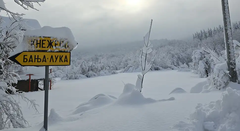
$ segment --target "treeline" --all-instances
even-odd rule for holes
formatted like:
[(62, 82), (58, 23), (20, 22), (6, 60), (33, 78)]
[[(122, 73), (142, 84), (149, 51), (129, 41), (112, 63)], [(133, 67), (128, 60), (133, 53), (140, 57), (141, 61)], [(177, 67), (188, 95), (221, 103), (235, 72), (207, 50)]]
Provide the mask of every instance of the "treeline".
[[(206, 30), (202, 30), (193, 34), (193, 39), (197, 39), (197, 40), (201, 41), (214, 36), (216, 35), (224, 32), (224, 27), (221, 25), (217, 26), (219, 27), (210, 28)], [(234, 32), (238, 30), (240, 30), (240, 22), (236, 22), (232, 24), (232, 26), (233, 32)]]
[[(194, 36), (192, 40), (155, 40), (151, 41), (153, 44), (153, 51), (152, 56), (154, 59), (151, 70), (175, 69), (184, 68), (191, 68), (202, 77), (207, 77), (212, 76), (216, 65), (225, 61), (225, 50), (223, 26), (219, 26), (214, 28), (197, 32), (192, 36)], [(99, 48), (85, 50), (85, 52), (88, 52), (88, 55), (79, 54), (75, 54), (72, 59), (71, 65), (66, 67), (54, 67), (53, 70), (54, 70), (53, 77), (60, 77), (64, 79), (75, 79), (86, 78), (105, 75), (113, 74), (123, 72), (133, 72), (140, 71), (140, 48), (143, 42), (130, 43), (132, 44), (116, 45), (115, 49), (114, 46), (101, 48), (101, 52), (99, 52)], [(240, 41), (240, 22), (234, 22), (233, 25), (233, 38), (238, 41)], [(215, 72), (215, 76), (220, 76), (218, 75)]]
[[(113, 74), (123, 72), (134, 72), (141, 71), (140, 64), (140, 59), (141, 53), (140, 48), (136, 50), (135, 46), (124, 44), (120, 50), (116, 51), (116, 49), (109, 50), (108, 48), (105, 48), (105, 53), (96, 53), (92, 55), (87, 55), (83, 56), (82, 54), (77, 54), (73, 56), (70, 66), (66, 67), (54, 67), (53, 70), (54, 71), (53, 76), (56, 77), (60, 77), (64, 79), (76, 79), (92, 77)], [(154, 60), (152, 64), (151, 70), (176, 69), (183, 66), (188, 67), (191, 60), (192, 51), (196, 49), (197, 43), (193, 44), (193, 43), (189, 41), (175, 40), (162, 40), (160, 41), (154, 40), (152, 57)], [(87, 52), (95, 51), (95, 49), (91, 49)], [(132, 50), (129, 49), (130, 47), (134, 47)], [(137, 43), (141, 46), (141, 42)], [(128, 48), (127, 50), (124, 49)]]

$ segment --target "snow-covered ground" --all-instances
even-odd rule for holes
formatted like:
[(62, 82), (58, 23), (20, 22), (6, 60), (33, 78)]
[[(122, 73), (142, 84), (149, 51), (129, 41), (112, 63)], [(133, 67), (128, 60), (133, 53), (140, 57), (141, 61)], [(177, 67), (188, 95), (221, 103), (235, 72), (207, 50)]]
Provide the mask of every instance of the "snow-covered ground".
[[(156, 72), (149, 72), (145, 77), (143, 90), (142, 94), (133, 91), (132, 86), (126, 83), (130, 83), (135, 84), (138, 73), (125, 73), (108, 76), (77, 80), (62, 80), (57, 82), (49, 93), (49, 131), (175, 131), (179, 129), (172, 127), (177, 127), (185, 125), (178, 122), (183, 121), (188, 121), (190, 114), (193, 114), (198, 103), (205, 104), (221, 99), (222, 92), (218, 91), (207, 93), (190, 93), (191, 88), (197, 84), (206, 80), (205, 78), (199, 78), (197, 75), (190, 72), (172, 71), (158, 71)], [(24, 93), (28, 98), (36, 100), (38, 107), (38, 113), (33, 110), (29, 105), (21, 100), (19, 100), (25, 117), (29, 123), (29, 127), (26, 129), (6, 129), (3, 131), (38, 131), (42, 127), (43, 117), (43, 108), (44, 92), (38, 92)]]

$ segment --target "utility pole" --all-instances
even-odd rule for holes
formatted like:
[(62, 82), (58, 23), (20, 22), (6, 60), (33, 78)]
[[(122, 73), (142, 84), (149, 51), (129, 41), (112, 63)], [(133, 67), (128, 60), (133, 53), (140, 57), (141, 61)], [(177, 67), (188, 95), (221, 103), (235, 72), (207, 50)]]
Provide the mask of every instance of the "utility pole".
[(238, 82), (238, 78), (236, 68), (235, 53), (233, 43), (232, 30), (230, 16), (228, 0), (221, 0), (222, 2), (223, 19), (224, 24), (225, 38), (225, 45), (227, 57), (227, 63), (229, 74), (229, 78), (231, 82)]

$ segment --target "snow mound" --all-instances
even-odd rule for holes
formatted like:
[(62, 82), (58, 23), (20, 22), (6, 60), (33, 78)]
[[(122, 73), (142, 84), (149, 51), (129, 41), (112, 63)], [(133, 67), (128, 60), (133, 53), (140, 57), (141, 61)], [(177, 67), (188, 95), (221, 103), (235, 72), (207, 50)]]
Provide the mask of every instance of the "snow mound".
[(78, 106), (77, 109), (72, 113), (75, 114), (76, 114), (84, 112), (92, 109), (101, 107), (107, 105), (111, 103), (115, 100), (116, 100), (116, 97), (109, 95), (101, 94), (99, 94), (95, 96), (89, 100), (89, 101)]
[(205, 81), (198, 83), (198, 84), (191, 88), (190, 93), (201, 93), (202, 92), (204, 88), (208, 83), (207, 81)]
[(184, 131), (189, 130), (200, 131), (204, 131), (202, 130), (209, 131), (240, 131), (240, 101), (239, 103), (240, 95), (240, 91), (231, 88), (227, 88), (226, 91), (224, 91), (222, 95), (222, 99), (214, 102), (209, 102), (211, 103), (206, 105), (198, 104), (195, 111), (190, 117), (190, 121), (191, 120), (189, 123), (181, 122), (174, 127), (179, 129), (177, 130)]
[(58, 115), (53, 108), (52, 110), (51, 108), (50, 114), (48, 118), (49, 122), (49, 125), (52, 125), (57, 123), (63, 121), (63, 118)]
[(165, 101), (172, 101), (176, 99), (173, 97), (168, 98), (170, 99), (165, 99), (159, 100), (160, 102)]
[(181, 68), (177, 70), (179, 71), (177, 72), (191, 72), (191, 69), (185, 68)]
[(116, 101), (115, 104), (124, 105), (138, 105), (152, 103), (157, 101), (150, 98), (145, 98), (142, 94), (142, 93), (138, 91), (134, 85), (130, 84), (125, 84), (124, 88), (122, 93)]
[(183, 89), (178, 87), (179, 88), (176, 88), (172, 91), (168, 94), (176, 94), (185, 93), (187, 92)]

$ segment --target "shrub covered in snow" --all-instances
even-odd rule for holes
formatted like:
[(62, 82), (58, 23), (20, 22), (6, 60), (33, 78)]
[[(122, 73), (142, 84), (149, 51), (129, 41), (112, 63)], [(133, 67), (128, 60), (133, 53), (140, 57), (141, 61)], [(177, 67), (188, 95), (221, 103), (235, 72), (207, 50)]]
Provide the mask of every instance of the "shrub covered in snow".
[(193, 51), (192, 59), (193, 61), (193, 68), (197, 73), (197, 75), (198, 73), (200, 77), (208, 77), (211, 71), (210, 58), (209, 52), (208, 54), (206, 51), (205, 51), (201, 49), (199, 50), (197, 50)]
[(209, 85), (213, 88), (215, 88), (220, 90), (226, 87), (229, 82), (229, 75), (227, 69), (227, 64), (225, 63), (220, 63), (222, 64), (217, 64), (215, 67), (213, 72), (209, 78), (208, 77)]

